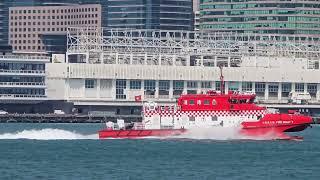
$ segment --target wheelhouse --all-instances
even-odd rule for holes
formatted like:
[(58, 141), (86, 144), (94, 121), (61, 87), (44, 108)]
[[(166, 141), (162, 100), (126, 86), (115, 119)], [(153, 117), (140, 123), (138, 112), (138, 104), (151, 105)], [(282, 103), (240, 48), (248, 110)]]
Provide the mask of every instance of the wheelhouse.
[(182, 95), (178, 100), (178, 105), (181, 109), (182, 111), (197, 110), (201, 111), (216, 110), (262, 110), (266, 108), (256, 106), (254, 103), (255, 98), (255, 94), (249, 94), (234, 92), (231, 91), (226, 94), (222, 94), (218, 92), (210, 91), (206, 94), (188, 95)]

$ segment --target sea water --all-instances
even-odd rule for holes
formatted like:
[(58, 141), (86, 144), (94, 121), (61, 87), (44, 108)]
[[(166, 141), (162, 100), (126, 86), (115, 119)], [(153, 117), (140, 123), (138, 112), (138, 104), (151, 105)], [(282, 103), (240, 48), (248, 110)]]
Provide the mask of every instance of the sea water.
[(97, 130), (103, 128), (104, 124), (0, 124), (0, 179), (76, 179), (138, 179), (154, 180), (163, 179), (189, 179), (193, 180), (204, 179), (279, 179), (283, 180), (300, 179), (320, 179), (320, 127), (309, 128), (297, 134), (305, 137), (303, 141), (250, 140), (237, 137), (234, 133), (226, 130), (218, 132), (192, 133), (182, 138), (151, 138), (130, 140), (126, 139), (120, 139), (98, 140)]

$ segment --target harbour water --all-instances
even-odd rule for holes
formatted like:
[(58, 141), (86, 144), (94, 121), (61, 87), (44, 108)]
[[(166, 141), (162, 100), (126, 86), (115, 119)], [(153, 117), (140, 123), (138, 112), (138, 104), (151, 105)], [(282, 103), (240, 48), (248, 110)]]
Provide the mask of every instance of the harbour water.
[(156, 179), (193, 179), (224, 179), (279, 179), (283, 180), (300, 179), (320, 179), (320, 173), (320, 125), (297, 134), (304, 136), (304, 141), (277, 141), (228, 139), (228, 134), (225, 134), (226, 138), (218, 137), (214, 134), (200, 137), (176, 138), (159, 139), (155, 138), (128, 140), (113, 139), (109, 140), (99, 140), (96, 132), (105, 125), (102, 124), (26, 124), (8, 123), (10, 124), (0, 124), (0, 169), (1, 179), (80, 179)]

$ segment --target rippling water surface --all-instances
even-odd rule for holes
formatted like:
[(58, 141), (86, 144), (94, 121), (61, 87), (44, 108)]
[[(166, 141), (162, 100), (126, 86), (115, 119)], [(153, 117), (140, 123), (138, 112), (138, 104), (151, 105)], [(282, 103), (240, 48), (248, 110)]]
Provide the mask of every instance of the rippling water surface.
[(286, 180), (297, 179), (320, 179), (320, 127), (308, 129), (298, 134), (304, 136), (304, 141), (267, 141), (245, 140), (233, 140), (192, 137), (181, 139), (157, 139), (153, 138), (132, 140), (98, 140), (96, 131), (102, 128), (102, 124), (0, 124), (0, 169), (1, 179), (102, 179), (151, 179), (155, 180), (162, 179), (190, 179), (194, 180), (203, 179), (276, 179)]

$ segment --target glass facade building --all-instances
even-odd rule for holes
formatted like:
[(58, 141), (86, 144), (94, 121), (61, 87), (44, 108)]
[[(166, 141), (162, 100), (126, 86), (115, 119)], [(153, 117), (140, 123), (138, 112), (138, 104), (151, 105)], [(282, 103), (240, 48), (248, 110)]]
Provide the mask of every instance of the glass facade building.
[(121, 1), (115, 0), (108, 0), (108, 18), (107, 27), (114, 28), (122, 28), (145, 29), (154, 29), (177, 30), (193, 30), (192, 0), (125, 0)]
[(5, 9), (5, 4), (4, 2), (0, 2), (0, 46), (4, 46), (8, 44), (7, 42), (8, 42), (7, 30), (8, 26), (8, 19), (7, 17), (9, 16), (5, 16), (6, 12), (5, 11), (6, 7)]
[(319, 37), (320, 31), (320, 1), (310, 0), (281, 0), (277, 1), (255, 0), (201, 0), (200, 8), (201, 14), (200, 27), (202, 30), (219, 31), (231, 31), (241, 33), (272, 34), (276, 34), (303, 37)]

